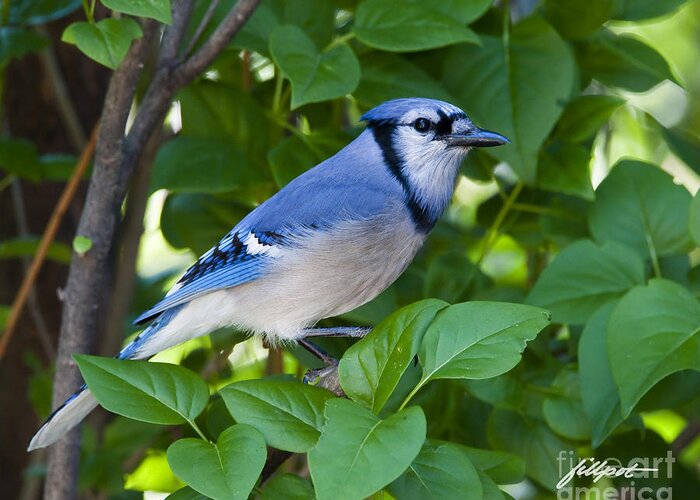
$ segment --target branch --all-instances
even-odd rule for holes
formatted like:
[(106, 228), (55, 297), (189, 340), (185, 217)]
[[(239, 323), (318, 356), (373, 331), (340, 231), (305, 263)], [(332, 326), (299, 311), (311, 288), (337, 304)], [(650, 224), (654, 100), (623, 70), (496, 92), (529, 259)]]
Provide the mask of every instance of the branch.
[(165, 27), (158, 63), (158, 67), (171, 65), (176, 59), (178, 55), (178, 51), (185, 33), (191, 14), (193, 6), (192, 0), (181, 0), (172, 6), (173, 16), (172, 25)]
[(187, 84), (203, 71), (228, 44), (240, 30), (256, 9), (261, 0), (239, 0), (234, 7), (206, 42), (187, 60), (176, 69), (173, 76), (178, 86)]
[(17, 294), (7, 321), (5, 331), (0, 340), (0, 360), (4, 357), (6, 350), (31, 291), (40, 271), (50, 246), (53, 241), (68, 208), (75, 195), (80, 182), (86, 170), (95, 148), (97, 133), (97, 126), (82, 153), (70, 180), (66, 186), (50, 219), (45, 230), (36, 253)]
[[(85, 133), (80, 122), (77, 112), (69, 94), (62, 72), (53, 47), (49, 45), (44, 50), (39, 53), (40, 60), (53, 86), (57, 105), (60, 114), (67, 129), (69, 138), (76, 152), (81, 151), (85, 148), (86, 140)], [(44, 25), (36, 26), (36, 31), (49, 39), (48, 31)]]
[(260, 485), (264, 484), (288, 458), (292, 456), (293, 452), (284, 451), (272, 448), (268, 448), (268, 455), (261, 474)]
[(188, 44), (188, 45), (184, 52), (184, 57), (189, 57), (197, 42), (206, 28), (214, 14), (218, 6), (220, 0), (212, 0)]
[[(121, 151), (125, 127), (138, 79), (156, 31), (154, 22), (146, 22), (143, 27), (144, 36), (133, 43), (124, 61), (111, 78), (104, 104), (96, 148), (93, 173), (77, 233), (92, 239), (93, 247), (83, 256), (73, 255), (64, 295), (65, 299), (60, 332), (53, 393), (53, 407), (57, 406), (80, 385), (80, 376), (72, 359), (72, 353), (87, 351), (95, 335), (100, 315), (101, 298), (107, 285), (108, 258), (122, 197), (116, 190), (122, 155)], [(79, 454), (79, 427), (72, 430), (49, 450), (48, 468), (45, 491), (45, 499), (50, 500), (76, 499), (76, 483)]]
[[(78, 229), (79, 234), (92, 240), (94, 246), (83, 256), (73, 255), (66, 287), (54, 386), (54, 407), (62, 402), (80, 383), (80, 377), (71, 357), (73, 352), (87, 352), (97, 331), (102, 311), (104, 293), (109, 287), (110, 256), (121, 205), (134, 169), (148, 140), (162, 123), (173, 96), (178, 88), (190, 82), (210, 64), (241, 28), (261, 0), (239, 0), (213, 34), (191, 58), (178, 65), (168, 56), (176, 54), (187, 23), (185, 14), (176, 9), (172, 30), (167, 31), (156, 71), (128, 134), (124, 137), (126, 122), (134, 95), (137, 81), (156, 31), (154, 22), (146, 21), (143, 26), (144, 36), (133, 43), (126, 57), (111, 79), (102, 113), (100, 131), (96, 148), (93, 174)], [(79, 427), (71, 431), (50, 449), (45, 500), (74, 499), (79, 451)]]

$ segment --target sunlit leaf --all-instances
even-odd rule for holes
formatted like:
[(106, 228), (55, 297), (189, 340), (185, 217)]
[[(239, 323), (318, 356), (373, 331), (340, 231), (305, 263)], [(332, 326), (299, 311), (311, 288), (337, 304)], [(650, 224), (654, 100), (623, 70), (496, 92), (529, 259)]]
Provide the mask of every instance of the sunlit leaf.
[(381, 420), (370, 411), (357, 403), (341, 399), (332, 399), (327, 402), (325, 411), (326, 423), (317, 445), (308, 452), (309, 467), (318, 500), (335, 500), (363, 498), (376, 492), (397, 478), (411, 463), (418, 454), (425, 440), (426, 426), (425, 416), (419, 407), (412, 407)]
[(358, 39), (369, 46), (387, 51), (407, 52), (425, 50), (463, 42), (478, 43), (477, 35), (451, 16), (430, 8), (421, 3), (416, 3), (403, 0), (364, 0), (357, 8), (353, 30)]
[(62, 37), (62, 41), (75, 45), (86, 55), (92, 59), (112, 69), (116, 69), (124, 58), (133, 40), (142, 36), (142, 31), (139, 25), (132, 19), (124, 17), (119, 19), (111, 18), (104, 19), (96, 23), (80, 22), (71, 23), (64, 31)]
[(663, 279), (654, 279), (646, 286), (635, 287), (623, 297), (611, 313), (607, 329), (606, 345), (612, 373), (620, 394), (623, 418), (629, 415), (635, 405), (647, 391), (663, 378), (680, 370), (700, 368), (700, 304), (687, 289), (676, 283)]
[(247, 425), (237, 424), (222, 432), (216, 444), (209, 443), (202, 440), (189, 438), (178, 440), (167, 449), (168, 462), (176, 475), (182, 479), (195, 490), (216, 500), (246, 500), (252, 490), (265, 463), (267, 452), (263, 436), (255, 429)]
[(194, 420), (203, 410), (209, 398), (209, 391), (204, 381), (192, 372), (180, 366), (162, 363), (152, 363), (145, 361), (132, 361), (84, 355), (75, 355), (74, 357), (91, 391), (103, 407), (115, 413), (141, 421), (160, 424), (175, 424)]
[(296, 452), (305, 452), (317, 443), (324, 421), (323, 411), (325, 402), (334, 397), (332, 393), (320, 388), (295, 382), (276, 380), (247, 380), (228, 385), (220, 391), (229, 411), (237, 422), (253, 426), (263, 434), (268, 444), (279, 449)]

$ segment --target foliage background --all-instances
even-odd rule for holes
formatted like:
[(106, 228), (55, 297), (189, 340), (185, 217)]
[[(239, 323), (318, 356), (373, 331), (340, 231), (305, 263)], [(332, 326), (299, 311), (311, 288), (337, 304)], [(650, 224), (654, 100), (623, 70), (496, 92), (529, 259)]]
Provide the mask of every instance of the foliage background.
[[(508, 373), (487, 379), (434, 380), (415, 396), (427, 419), (427, 437), (469, 447), (501, 451), (501, 469), (480, 462), (473, 454), (446, 461), (475, 469), (478, 484), (516, 483), (505, 488), (516, 498), (551, 497), (559, 475), (556, 459), (561, 449), (597, 457), (663, 456), (670, 448), (677, 457), (673, 477), (655, 480), (655, 487), (672, 486), (678, 498), (688, 498), (698, 487), (700, 393), (699, 272), (700, 217), (699, 182), (700, 1), (594, 0), (500, 2), (456, 0), (450, 2), (265, 0), (250, 22), (203, 76), (177, 93), (152, 162), (134, 180), (117, 249), (141, 241), (133, 264), (118, 250), (114, 252), (113, 308), (95, 352), (109, 356), (134, 332), (129, 320), (157, 300), (180, 273), (248, 211), (294, 177), (345, 145), (361, 128), (359, 115), (388, 98), (417, 95), (448, 100), (464, 108), (479, 125), (503, 133), (514, 141), (511, 147), (473, 153), (465, 163), (453, 204), (410, 269), (390, 289), (367, 306), (325, 324), (376, 324), (401, 307), (431, 296), (452, 303), (483, 300), (533, 304), (552, 311), (552, 322), (525, 350), (521, 364)], [(0, 37), (0, 82), (3, 89), (0, 198), (0, 302), (5, 316), (20, 279), (23, 259), (30, 257), (60, 189), (89, 130), (99, 114), (109, 72), (59, 39), (61, 35), (100, 63), (115, 68), (139, 28), (127, 13), (168, 21), (168, 2), (148, 2), (153, 12), (124, 12), (123, 1), (98, 3), (93, 20), (119, 19), (116, 38), (94, 38), (95, 24), (66, 26), (86, 19), (77, 1), (3, 3)], [(37, 287), (33, 303), (2, 364), (2, 496), (34, 498), (41, 489), (43, 455), (22, 452), (39, 421), (49, 413), (53, 354), (60, 306), (54, 291), (62, 285), (81, 208), (79, 199), (73, 206)], [(173, 491), (184, 485), (169, 469), (165, 451), (175, 439), (193, 433), (187, 426), (163, 428), (99, 412), (84, 429), (80, 483), (83, 496), (138, 497), (142, 491)], [(180, 364), (199, 373), (214, 391), (232, 382), (283, 374), (301, 375), (314, 361), (298, 350), (272, 351), (236, 332), (224, 331), (159, 355), (157, 360)], [(214, 396), (197, 422), (208, 436), (215, 437), (232, 422), (220, 398)], [(309, 489), (309, 483), (279, 475), (259, 493), (274, 496), (274, 487)], [(296, 455), (283, 470), (309, 477), (304, 455)], [(195, 2), (190, 38), (209, 3)], [(326, 341), (323, 346), (340, 357), (351, 342)], [(221, 1), (210, 25), (221, 19), (233, 2)], [(393, 495), (406, 495), (405, 478), (388, 488)], [(132, 274), (129, 265), (139, 273), (135, 284), (115, 277)], [(143, 234), (128, 223), (130, 217), (145, 221)], [(409, 368), (400, 391), (412, 388)]]

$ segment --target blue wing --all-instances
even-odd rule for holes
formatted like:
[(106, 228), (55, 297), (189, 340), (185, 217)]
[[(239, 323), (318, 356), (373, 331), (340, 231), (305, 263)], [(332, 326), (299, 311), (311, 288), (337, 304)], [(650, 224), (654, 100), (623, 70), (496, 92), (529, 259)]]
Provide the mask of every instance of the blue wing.
[[(256, 279), (263, 271), (271, 258), (263, 252), (251, 253), (243, 242), (241, 232), (235, 227), (231, 232), (224, 237), (219, 243), (203, 255), (186, 271), (168, 295), (161, 301), (138, 317), (134, 323), (140, 324), (150, 320), (164, 311), (190, 301), (196, 297), (215, 290), (233, 287)], [(262, 245), (270, 245), (269, 240), (267, 243), (261, 242)]]

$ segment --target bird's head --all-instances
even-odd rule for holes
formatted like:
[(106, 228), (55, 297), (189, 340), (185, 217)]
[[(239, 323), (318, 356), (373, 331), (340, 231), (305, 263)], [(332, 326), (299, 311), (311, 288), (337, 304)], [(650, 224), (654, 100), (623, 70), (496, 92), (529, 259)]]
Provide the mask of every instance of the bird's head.
[(471, 148), (499, 146), (509, 142), (507, 138), (497, 133), (481, 129), (475, 125), (460, 108), (446, 102), (424, 98), (403, 98), (385, 102), (362, 115), (383, 153), (385, 161), (392, 172), (422, 208), (433, 224), (446, 207), (451, 197), (460, 163)]
[(424, 98), (404, 98), (387, 101), (362, 115), (362, 120), (367, 121), (370, 128), (384, 129), (390, 133), (393, 143), (404, 151), (415, 151), (417, 155), (441, 151), (448, 155), (463, 157), (471, 147), (492, 147), (509, 143), (508, 139), (500, 134), (479, 128), (469, 119), (463, 110), (447, 102)]

